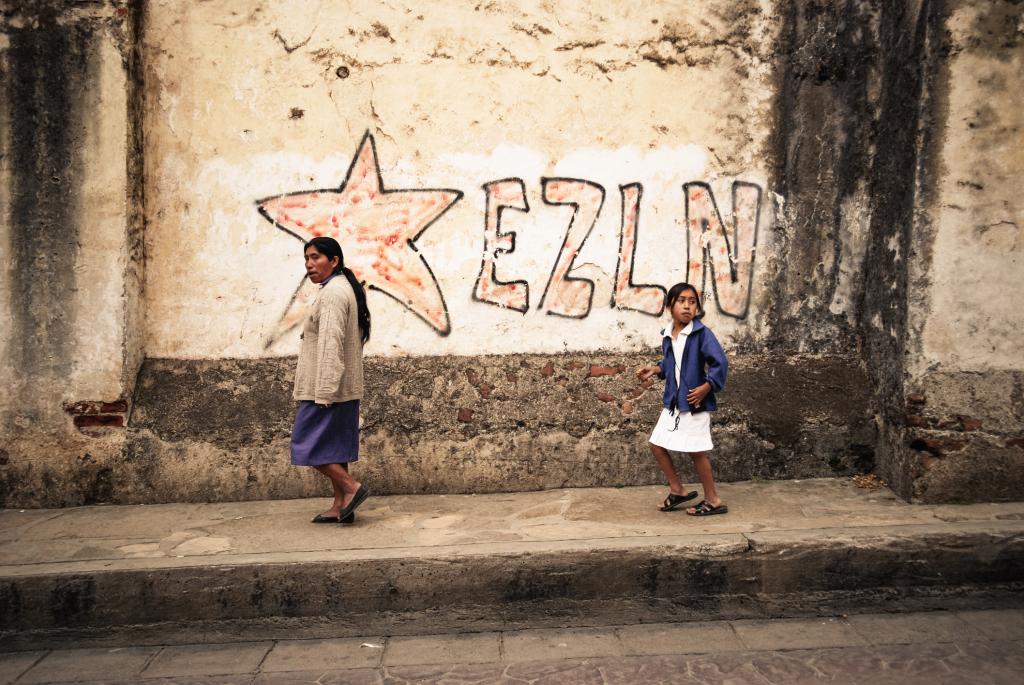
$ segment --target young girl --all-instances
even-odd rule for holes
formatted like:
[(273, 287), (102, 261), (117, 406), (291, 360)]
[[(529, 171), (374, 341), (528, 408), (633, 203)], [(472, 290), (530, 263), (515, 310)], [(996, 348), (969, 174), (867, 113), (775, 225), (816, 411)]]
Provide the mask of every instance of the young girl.
[(662, 331), (663, 359), (658, 365), (639, 368), (637, 375), (643, 382), (655, 374), (666, 381), (663, 399), (663, 410), (649, 440), (651, 451), (669, 482), (670, 492), (661, 506), (661, 511), (671, 511), (697, 496), (696, 490), (686, 494), (668, 450), (689, 453), (704, 490), (704, 500), (685, 511), (692, 516), (703, 516), (727, 513), (728, 509), (721, 501), (716, 490), (707, 451), (713, 448), (710, 431), (710, 413), (718, 409), (714, 393), (724, 388), (728, 365), (724, 352), (712, 331), (700, 322), (704, 314), (696, 288), (688, 283), (676, 283), (668, 292), (666, 301), (673, 323)]

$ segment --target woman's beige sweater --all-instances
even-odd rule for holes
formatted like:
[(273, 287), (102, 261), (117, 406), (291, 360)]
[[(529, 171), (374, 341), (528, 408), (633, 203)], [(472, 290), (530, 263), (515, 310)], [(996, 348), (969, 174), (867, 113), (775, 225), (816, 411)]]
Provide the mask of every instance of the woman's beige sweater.
[(310, 312), (304, 321), (293, 394), (295, 401), (307, 400), (322, 404), (337, 403), (361, 398), (363, 393), (362, 341), (358, 321), (358, 309), (354, 291), (344, 274), (337, 274), (321, 287), (313, 301)]

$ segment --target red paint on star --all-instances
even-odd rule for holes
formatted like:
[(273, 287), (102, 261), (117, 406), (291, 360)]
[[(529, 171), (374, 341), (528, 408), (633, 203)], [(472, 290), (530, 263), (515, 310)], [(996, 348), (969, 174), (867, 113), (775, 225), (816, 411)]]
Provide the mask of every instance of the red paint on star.
[[(373, 136), (367, 131), (340, 188), (286, 194), (257, 201), (259, 212), (279, 228), (305, 242), (317, 236), (332, 236), (342, 245), (346, 264), (363, 283), (390, 296), (408, 308), (442, 335), (450, 334), (450, 320), (445, 301), (434, 274), (414, 243), (420, 235), (463, 196), (462, 191), (447, 189), (384, 189)], [(278, 326), (278, 336), (301, 320), (301, 285)]]

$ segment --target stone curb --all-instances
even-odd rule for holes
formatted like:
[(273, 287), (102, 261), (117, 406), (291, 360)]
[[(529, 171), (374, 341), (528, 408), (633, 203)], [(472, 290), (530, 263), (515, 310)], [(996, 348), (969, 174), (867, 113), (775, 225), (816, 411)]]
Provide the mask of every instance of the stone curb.
[(864, 607), (928, 596), (1014, 592), (1024, 577), (1024, 521), (990, 521), (852, 528), (844, 528), (570, 541), (493, 543), (455, 547), (366, 549), (297, 554), (240, 555), (204, 561), (186, 559), (133, 559), (94, 563), (86, 570), (62, 571), (63, 564), (37, 564), (0, 568), (0, 637), (99, 634), (116, 629), (188, 623), (209, 624), (251, 621), (330, 621), (340, 616), (363, 631), (397, 623), (459, 630), (471, 626), (559, 623), (586, 615), (597, 606), (616, 607), (639, 618), (644, 609), (661, 617), (750, 617), (799, 613), (802, 605)]

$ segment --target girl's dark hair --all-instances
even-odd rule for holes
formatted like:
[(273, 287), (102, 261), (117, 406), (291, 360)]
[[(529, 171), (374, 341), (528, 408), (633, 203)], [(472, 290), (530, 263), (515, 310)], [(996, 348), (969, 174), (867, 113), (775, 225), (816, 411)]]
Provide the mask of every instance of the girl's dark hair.
[(367, 303), (365, 290), (352, 271), (345, 266), (343, 253), (340, 244), (334, 239), (323, 235), (312, 239), (305, 244), (304, 251), (310, 247), (314, 248), (329, 259), (338, 258), (338, 264), (334, 269), (333, 274), (341, 273), (345, 276), (354, 291), (357, 303), (359, 325), (361, 333), (361, 339), (364, 344), (370, 339), (371, 323), (371, 316)]
[(667, 293), (665, 303), (666, 308), (670, 309), (673, 303), (681, 293), (687, 290), (692, 290), (698, 302), (698, 311), (695, 318), (700, 319), (704, 317), (705, 313), (699, 292), (696, 287), (691, 284), (684, 282), (680, 282), (672, 286)]

